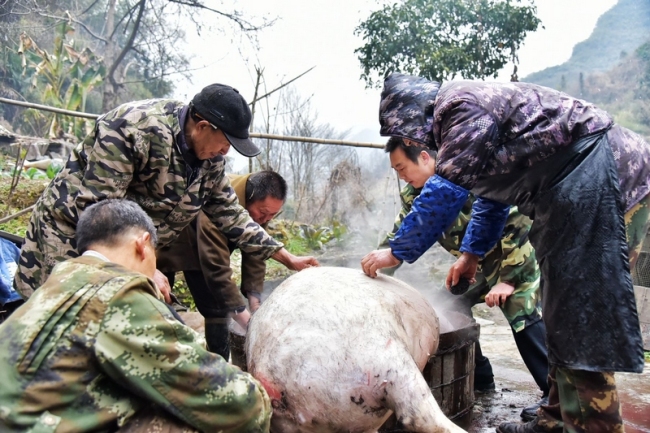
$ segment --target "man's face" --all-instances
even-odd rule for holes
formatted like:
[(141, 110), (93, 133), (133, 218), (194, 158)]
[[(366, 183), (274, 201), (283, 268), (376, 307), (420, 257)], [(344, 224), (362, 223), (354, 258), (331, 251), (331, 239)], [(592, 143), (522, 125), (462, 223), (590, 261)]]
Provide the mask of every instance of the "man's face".
[(435, 161), (427, 152), (423, 151), (419, 155), (416, 163), (410, 160), (406, 155), (403, 149), (397, 147), (390, 155), (391, 167), (395, 169), (398, 174), (399, 178), (410, 184), (415, 188), (422, 188), (426, 181), (435, 174)]
[(249, 213), (252, 219), (257, 223), (261, 225), (265, 224), (277, 215), (281, 210), (283, 205), (283, 201), (269, 196), (262, 200), (260, 200), (247, 204), (246, 209)]
[(199, 160), (203, 160), (210, 159), (218, 155), (226, 155), (230, 148), (230, 144), (223, 132), (219, 129), (214, 129), (206, 120), (200, 120), (194, 127), (190, 135), (190, 140), (187, 145), (192, 149)]

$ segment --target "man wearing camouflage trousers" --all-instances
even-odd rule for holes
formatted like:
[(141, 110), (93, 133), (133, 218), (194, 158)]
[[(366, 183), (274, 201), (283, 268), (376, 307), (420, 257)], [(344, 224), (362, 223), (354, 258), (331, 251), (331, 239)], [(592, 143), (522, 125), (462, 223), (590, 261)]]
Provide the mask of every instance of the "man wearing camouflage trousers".
[(650, 146), (641, 136), (615, 123), (608, 113), (591, 104), (550, 88), (527, 83), (433, 82), (424, 78), (395, 73), (386, 78), (380, 104), (381, 135), (399, 137), (435, 148), (438, 152), (436, 174), (427, 181), (388, 249), (373, 251), (362, 259), (363, 270), (372, 277), (381, 268), (395, 266), (402, 260), (413, 263), (457, 217), (470, 192), (477, 196), (461, 250), (462, 256), (451, 266), (446, 282), (448, 286), (456, 284), (460, 278), (474, 278), (479, 260), (499, 239), (512, 204), (533, 221), (529, 235), (535, 249), (542, 277), (542, 305), (547, 333), (548, 356), (551, 367), (549, 404), (540, 407), (536, 420), (526, 424), (504, 423), (497, 428), (499, 433), (572, 432), (624, 432), (614, 373), (618, 371), (641, 373), (644, 364), (643, 347), (630, 271), (641, 234), (645, 236), (650, 198)]
[[(224, 157), (231, 145), (244, 156), (251, 157), (261, 152), (248, 137), (251, 113), (246, 102), (236, 89), (223, 84), (211, 84), (197, 94), (189, 105), (173, 100), (149, 100), (126, 103), (100, 117), (91, 133), (74, 149), (65, 166), (45, 190), (36, 204), (26, 235), (15, 280), (16, 289), (26, 298), (46, 280), (53, 266), (61, 261), (78, 256), (74, 235), (78, 218), (89, 205), (108, 198), (127, 198), (138, 203), (154, 221), (161, 247), (171, 243), (202, 209), (217, 228), (243, 251), (264, 259), (272, 257), (295, 271), (318, 263), (313, 257), (293, 257), (251, 219), (240, 205), (224, 171), (226, 162)], [(156, 272), (155, 281), (169, 302), (169, 287), (163, 273)]]
[[(541, 404), (547, 404), (549, 390), (547, 379), (549, 370), (545, 339), (546, 329), (542, 320), (540, 292), (540, 272), (533, 248), (527, 237), (532, 222), (514, 207), (510, 211), (501, 239), (493, 249), (487, 253), (480, 263), (480, 269), (476, 277), (477, 281), (463, 294), (457, 298), (460, 309), (471, 316), (471, 306), (484, 301), (490, 307), (499, 306), (511, 327), (521, 357), (542, 392), (542, 399), (535, 404), (523, 409), (521, 415), (524, 420), (532, 420)], [(393, 230), (378, 247), (389, 248), (389, 242), (400, 228), (403, 220), (410, 211), (414, 200), (419, 195), (426, 180), (435, 174), (435, 151), (416, 142), (410, 142), (408, 147), (400, 137), (390, 137), (384, 150), (390, 155), (391, 165), (407, 184), (401, 191), (402, 208), (395, 221)], [(460, 256), (460, 247), (470, 219), (474, 197), (469, 197), (457, 218), (438, 240), (438, 244), (456, 257)], [(479, 392), (493, 390), (494, 384), (492, 368), (488, 358), (483, 355), (480, 346), (477, 341), (474, 389)], [(398, 268), (389, 268), (381, 272), (392, 274)]]
[(266, 392), (257, 380), (205, 349), (205, 342), (200, 335), (176, 319), (173, 310), (162, 302), (162, 295), (151, 279), (156, 269), (156, 230), (152, 221), (136, 203), (126, 200), (107, 199), (88, 207), (78, 221), (76, 243), (81, 256), (57, 264), (46, 283), (0, 327), (0, 431), (7, 433), (102, 432), (129, 433), (268, 432), (272, 408)]

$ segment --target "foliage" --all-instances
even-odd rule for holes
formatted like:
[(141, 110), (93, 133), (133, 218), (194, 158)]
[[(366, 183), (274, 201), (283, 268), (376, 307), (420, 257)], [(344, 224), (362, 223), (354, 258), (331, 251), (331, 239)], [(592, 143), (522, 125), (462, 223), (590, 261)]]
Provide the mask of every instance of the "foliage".
[(182, 272), (178, 272), (175, 276), (174, 283), (172, 290), (173, 293), (178, 299), (182, 304), (188, 307), (190, 311), (197, 311), (195, 301), (190, 292)]
[(645, 351), (644, 353), (644, 357), (646, 362), (650, 362), (650, 351)]
[(518, 61), (517, 52), (527, 33), (535, 31), (540, 24), (535, 6), (525, 4), (523, 0), (407, 0), (387, 5), (372, 14), (355, 29), (355, 34), (362, 37), (365, 44), (355, 50), (363, 69), (362, 76), (368, 87), (379, 85), (382, 77), (391, 72), (401, 72), (424, 76), (433, 80), (445, 80), (459, 75), (467, 79), (495, 76), (510, 60), (516, 65)]
[(272, 220), (269, 224), (267, 230), (272, 236), (285, 244), (285, 248), (293, 254), (300, 255), (322, 250), (325, 245), (332, 242), (341, 243), (348, 231), (346, 226), (339, 221), (335, 220), (329, 225), (323, 226), (319, 226), (301, 223), (285, 220)]
[[(10, 201), (7, 198), (11, 189), (13, 165), (9, 164), (5, 156), (0, 156), (0, 198), (0, 217), (4, 217), (13, 214), (34, 204), (43, 192), (47, 182), (41, 179), (30, 179), (26, 177), (14, 188)], [(0, 224), (0, 229), (19, 236), (24, 236), (31, 214), (28, 213), (5, 223)]]
[[(97, 85), (101, 83), (106, 72), (102, 61), (88, 47), (78, 51), (69, 36), (75, 31), (66, 21), (58, 24), (52, 54), (39, 48), (30, 36), (23, 32), (20, 37), (20, 46), (17, 53), (22, 56), (23, 73), (26, 74), (29, 70), (32, 94), (40, 98), (39, 102), (55, 107), (75, 111), (85, 111), (88, 94)], [(49, 138), (60, 138), (67, 134), (82, 139), (94, 123), (87, 119), (33, 110), (28, 110), (24, 113), (26, 124), (29, 126), (25, 132), (42, 137), (46, 132)], [(47, 118), (47, 131), (40, 129)]]

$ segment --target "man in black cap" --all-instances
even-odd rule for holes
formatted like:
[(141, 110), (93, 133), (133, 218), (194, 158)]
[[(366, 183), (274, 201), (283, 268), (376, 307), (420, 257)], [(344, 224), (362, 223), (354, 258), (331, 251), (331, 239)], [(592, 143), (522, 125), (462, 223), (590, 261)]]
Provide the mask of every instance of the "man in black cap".
[[(272, 257), (294, 271), (319, 264), (315, 258), (291, 256), (279, 242), (269, 236), (240, 205), (225, 173), (225, 156), (231, 145), (244, 156), (251, 157), (261, 152), (249, 138), (248, 130), (252, 117), (248, 105), (237, 89), (221, 84), (213, 84), (201, 90), (189, 104), (173, 100), (159, 99), (126, 103), (99, 117), (93, 131), (74, 149), (63, 168), (45, 190), (35, 206), (26, 235), (15, 280), (16, 289), (26, 298), (45, 281), (56, 263), (78, 256), (75, 234), (78, 218), (86, 208), (96, 202), (110, 198), (127, 198), (138, 203), (154, 221), (161, 247), (171, 243), (178, 235), (202, 210), (225, 236), (242, 251), (265, 259)], [(168, 281), (161, 272), (157, 272), (154, 279), (166, 300), (170, 301)]]

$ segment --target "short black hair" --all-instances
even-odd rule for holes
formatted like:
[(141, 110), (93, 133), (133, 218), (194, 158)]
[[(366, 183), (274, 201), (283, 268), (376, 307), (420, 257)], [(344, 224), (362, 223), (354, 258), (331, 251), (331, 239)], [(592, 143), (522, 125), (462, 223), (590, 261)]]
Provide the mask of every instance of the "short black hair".
[(157, 242), (157, 236), (156, 229), (151, 219), (137, 203), (124, 199), (106, 199), (90, 206), (84, 210), (79, 219), (75, 233), (78, 253), (82, 254), (95, 244), (101, 244), (115, 247), (122, 237), (134, 229), (140, 229), (148, 232), (151, 236), (151, 244), (155, 249)]
[(277, 172), (270, 170), (263, 170), (251, 174), (247, 180), (245, 189), (247, 205), (248, 204), (266, 199), (269, 196), (284, 202), (286, 200), (287, 190), (287, 185), (285, 179)]
[(390, 154), (391, 153), (398, 148), (402, 149), (408, 159), (417, 164), (419, 155), (422, 151), (426, 151), (434, 160), (437, 156), (437, 152), (435, 150), (424, 145), (422, 147), (416, 146), (407, 146), (401, 137), (391, 136), (388, 140), (384, 148), (385, 152)]

